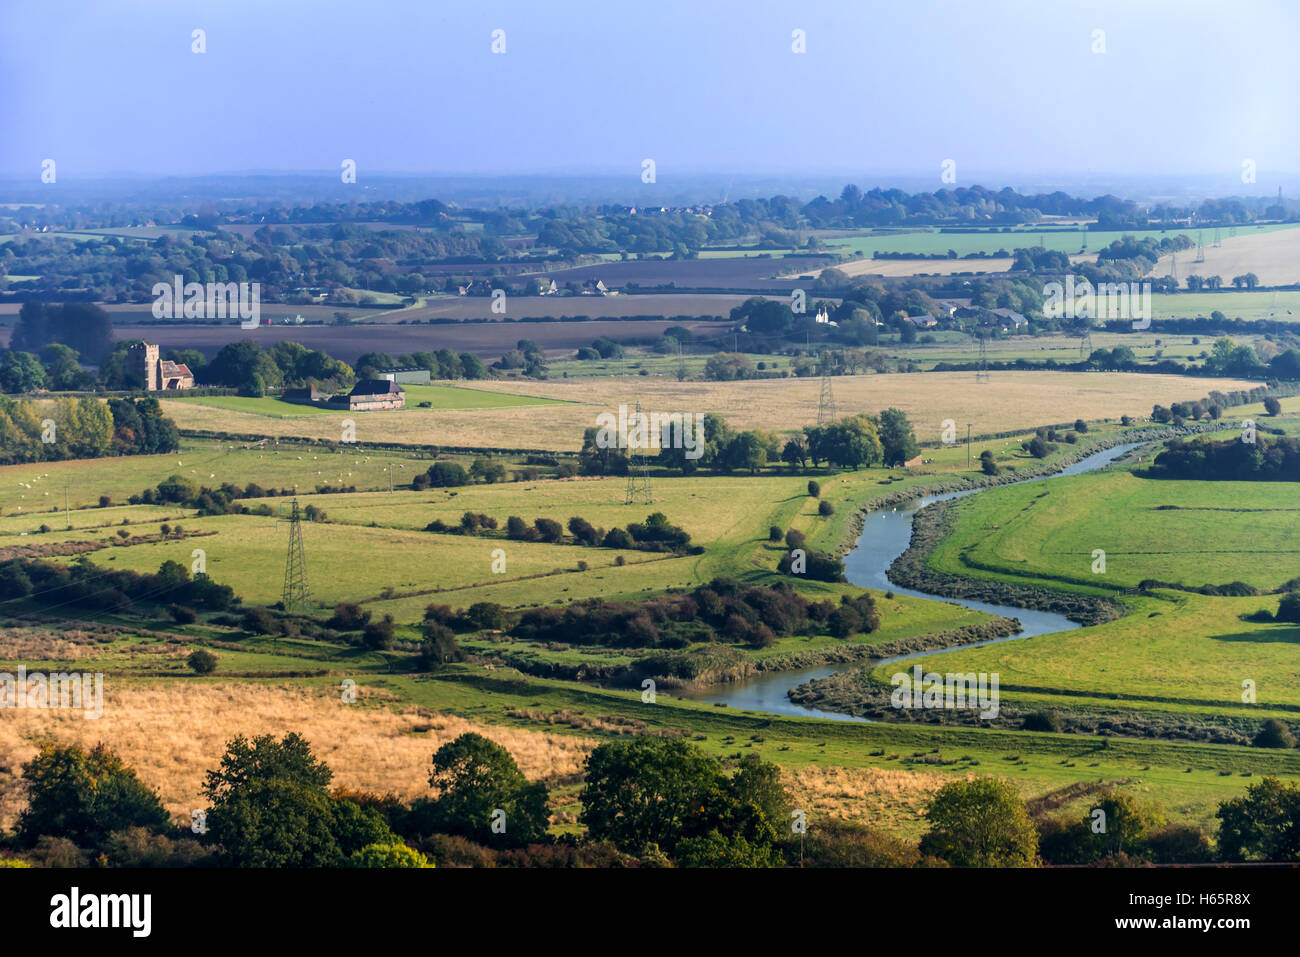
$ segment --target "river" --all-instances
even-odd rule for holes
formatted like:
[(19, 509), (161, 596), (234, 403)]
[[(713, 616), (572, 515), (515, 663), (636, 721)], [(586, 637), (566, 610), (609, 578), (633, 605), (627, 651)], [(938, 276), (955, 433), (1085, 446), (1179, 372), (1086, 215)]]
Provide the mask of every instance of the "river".
[[(1061, 614), (942, 596), (896, 586), (888, 578), (888, 569), (910, 544), (913, 518), (917, 511), (934, 502), (976, 494), (984, 489), (973, 489), (922, 497), (913, 506), (869, 513), (854, 548), (843, 558), (847, 580), (855, 585), (898, 594), (948, 602), (991, 614), (1020, 620), (1023, 629), (1014, 635), (960, 646), (969, 647), (1075, 629), (1081, 627)], [(681, 697), (708, 703), (723, 704), (737, 709), (784, 715), (819, 717), (847, 721), (864, 721), (868, 719), (801, 706), (789, 700), (788, 691), (802, 684), (843, 670), (863, 667), (863, 662), (851, 665), (835, 664), (794, 670), (765, 672), (741, 681), (678, 692)], [(1098, 470), (1146, 443), (1129, 443), (1094, 452), (1056, 473), (1022, 480), (1033, 482)], [(867, 667), (941, 653), (945, 648), (888, 658), (868, 659)]]

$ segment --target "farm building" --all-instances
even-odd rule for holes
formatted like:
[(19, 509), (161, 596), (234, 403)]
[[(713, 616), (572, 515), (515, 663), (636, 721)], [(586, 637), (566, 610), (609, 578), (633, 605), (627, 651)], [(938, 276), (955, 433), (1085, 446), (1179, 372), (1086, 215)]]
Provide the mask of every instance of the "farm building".
[(159, 346), (140, 342), (129, 347), (127, 355), (127, 366), (129, 371), (141, 378), (147, 391), (169, 391), (193, 388), (195, 384), (194, 377), (187, 365), (159, 358)]
[(405, 404), (405, 393), (396, 382), (384, 379), (372, 379), (358, 381), (348, 396), (335, 395), (328, 402), (333, 407), (342, 408), (352, 411), (365, 411), (403, 408)]
[(929, 315), (906, 316), (906, 319), (918, 328), (931, 328), (938, 325), (938, 321)]
[(316, 405), (338, 410), (361, 411), (400, 409), (405, 407), (405, 392), (396, 382), (386, 379), (359, 380), (348, 395), (333, 395), (321, 392), (313, 386), (285, 390), (281, 397), (282, 401), (308, 405)]
[(386, 380), (400, 384), (428, 384), (431, 380), (431, 374), (428, 369), (415, 367), (404, 367), (376, 370), (376, 378)]

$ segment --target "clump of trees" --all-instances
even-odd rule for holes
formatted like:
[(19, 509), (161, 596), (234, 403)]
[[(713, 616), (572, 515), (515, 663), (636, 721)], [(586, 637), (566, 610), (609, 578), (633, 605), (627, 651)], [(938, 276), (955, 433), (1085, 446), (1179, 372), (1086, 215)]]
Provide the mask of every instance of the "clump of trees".
[(1176, 438), (1167, 442), (1164, 451), (1157, 455), (1149, 472), (1152, 476), (1182, 479), (1276, 481), (1300, 481), (1300, 439), (1282, 436), (1272, 437), (1259, 434), (1253, 444), (1234, 439), (1217, 442), (1205, 439), (1187, 440)]
[(758, 647), (769, 647), (778, 637), (830, 631), (840, 637), (873, 631), (880, 624), (873, 600), (867, 593), (856, 597), (844, 596), (838, 606), (829, 601), (810, 602), (783, 582), (773, 586), (749, 586), (728, 578), (718, 578), (689, 592), (676, 592), (643, 601), (611, 602), (593, 598), (561, 608), (543, 607), (524, 610), (510, 632), (514, 638), (530, 641), (641, 648), (683, 648), (696, 643), (746, 644)]
[(125, 612), (137, 603), (164, 606), (171, 604), (217, 611), (225, 610), (238, 601), (230, 587), (216, 583), (204, 572), (192, 576), (186, 566), (171, 560), (163, 562), (156, 573), (140, 573), (128, 570), (107, 570), (96, 565), (84, 554), (70, 564), (57, 564), (38, 559), (11, 559), (0, 563), (0, 600), (27, 600), (37, 604), (58, 607), (71, 606), (102, 611)]
[(172, 420), (163, 417), (159, 403), (153, 398), (111, 400), (106, 404), (93, 397), (59, 397), (51, 403), (38, 405), (31, 401), (0, 398), (0, 465), (136, 454), (149, 454), (175, 451), (179, 446), (179, 435)]

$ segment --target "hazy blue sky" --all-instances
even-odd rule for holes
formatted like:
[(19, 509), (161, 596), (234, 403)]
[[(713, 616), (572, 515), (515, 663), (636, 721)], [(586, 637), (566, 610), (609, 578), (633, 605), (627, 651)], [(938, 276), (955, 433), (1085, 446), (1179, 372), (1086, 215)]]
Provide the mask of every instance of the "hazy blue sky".
[[(762, 173), (843, 173), (864, 180), (874, 171), (938, 177), (941, 160), (954, 158), (960, 185), (979, 172), (1235, 175), (1248, 157), (1263, 171), (1300, 171), (1300, 3), (1291, 0), (1060, 2), (677, 0), (529, 0), (525, 2), (221, 0), (214, 2), (10, 2), (0, 12), (0, 176), (38, 176), (41, 159), (56, 158), (59, 177), (259, 170), (333, 170), (352, 157), (360, 172), (639, 172), (642, 158), (656, 159), (661, 180), (675, 171)], [(191, 29), (206, 29), (207, 53), (191, 53)], [(490, 53), (491, 30), (506, 30), (506, 54)], [(806, 30), (807, 54), (791, 53), (791, 30)], [(1091, 53), (1094, 29), (1105, 30), (1106, 53)]]

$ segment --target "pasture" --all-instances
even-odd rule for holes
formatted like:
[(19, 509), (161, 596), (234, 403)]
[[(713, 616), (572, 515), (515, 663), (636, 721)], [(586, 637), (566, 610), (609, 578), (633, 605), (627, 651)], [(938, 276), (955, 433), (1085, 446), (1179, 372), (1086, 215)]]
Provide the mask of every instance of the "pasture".
[[(1147, 578), (1194, 587), (1242, 580), (1262, 590), (1275, 588), (1300, 573), (1300, 496), (1294, 483), (1179, 481), (1142, 478), (1130, 470), (1111, 470), (989, 490), (949, 506), (956, 519), (953, 533), (933, 551), (930, 564), (936, 569), (970, 577), (1012, 580), (1104, 591), (1133, 588)], [(1105, 551), (1105, 573), (1092, 572), (1095, 549)]]

